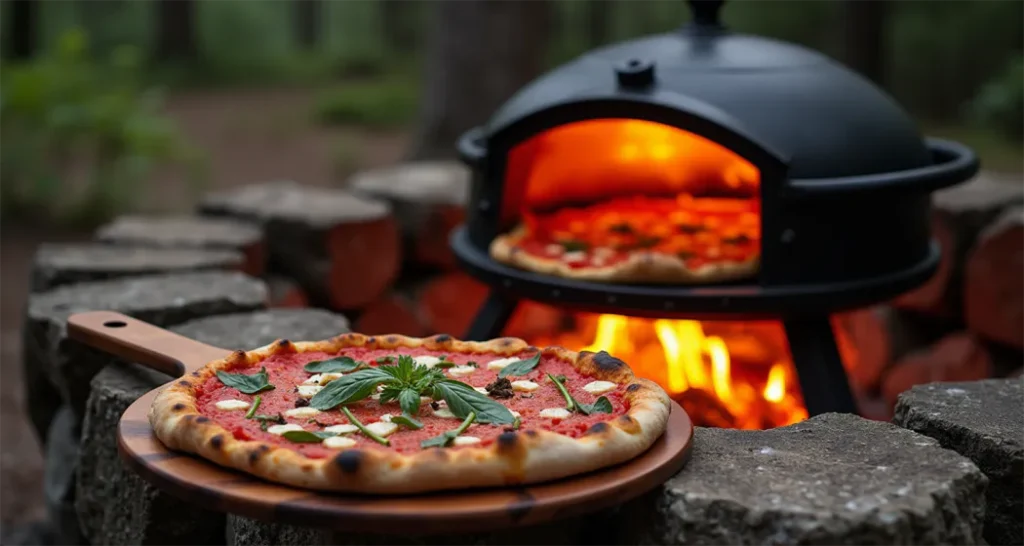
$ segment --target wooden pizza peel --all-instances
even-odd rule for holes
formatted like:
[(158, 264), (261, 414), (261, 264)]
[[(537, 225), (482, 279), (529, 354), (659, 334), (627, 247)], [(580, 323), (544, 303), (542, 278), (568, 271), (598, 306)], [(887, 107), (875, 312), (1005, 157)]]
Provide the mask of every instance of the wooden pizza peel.
[[(540, 484), (499, 488), (473, 489), (395, 496), (316, 492), (268, 482), (254, 476), (220, 466), (193, 455), (168, 450), (155, 436), (147, 416), (152, 401), (162, 386), (137, 399), (122, 415), (118, 428), (118, 451), (128, 466), (153, 485), (185, 501), (209, 509), (271, 522), (366, 533), (399, 534), (414, 528), (418, 534), (465, 533), (493, 531), (582, 515), (631, 500), (665, 482), (685, 465), (692, 446), (693, 426), (686, 412), (673, 401), (667, 431), (648, 451), (627, 463), (594, 472)], [(68, 319), (68, 336), (95, 348), (176, 377), (188, 374), (213, 360), (225, 357), (230, 350), (210, 346), (115, 312), (99, 311), (74, 314)]]

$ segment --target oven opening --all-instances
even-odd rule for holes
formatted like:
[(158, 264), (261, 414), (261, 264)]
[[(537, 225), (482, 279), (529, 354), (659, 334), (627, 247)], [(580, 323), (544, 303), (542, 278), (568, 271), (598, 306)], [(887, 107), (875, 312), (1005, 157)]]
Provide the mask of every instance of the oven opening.
[(722, 145), (685, 130), (650, 121), (631, 119), (595, 119), (554, 127), (515, 146), (508, 155), (502, 217), (503, 230), (523, 230), (536, 239), (534, 248), (525, 250), (555, 257), (568, 255), (585, 267), (611, 267), (638, 252), (664, 256), (683, 264), (685, 279), (666, 274), (656, 278), (641, 278), (637, 281), (663, 284), (724, 281), (755, 276), (760, 256), (760, 173), (754, 165)]

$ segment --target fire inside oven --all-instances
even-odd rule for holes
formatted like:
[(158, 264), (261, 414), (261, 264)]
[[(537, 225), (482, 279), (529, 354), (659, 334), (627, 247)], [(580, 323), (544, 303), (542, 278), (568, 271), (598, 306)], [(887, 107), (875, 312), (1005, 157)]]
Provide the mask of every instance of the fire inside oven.
[[(513, 147), (508, 156), (501, 222), (506, 231), (518, 225), (538, 236), (531, 251), (581, 267), (605, 267), (640, 251), (673, 257), (695, 272), (719, 264), (749, 264), (742, 276), (754, 276), (760, 252), (760, 176), (756, 167), (732, 151), (708, 139), (681, 129), (650, 121), (631, 119), (596, 119), (571, 123), (547, 130)], [(725, 280), (712, 274), (697, 277), (710, 282)], [(672, 283), (671, 279), (648, 281)]]

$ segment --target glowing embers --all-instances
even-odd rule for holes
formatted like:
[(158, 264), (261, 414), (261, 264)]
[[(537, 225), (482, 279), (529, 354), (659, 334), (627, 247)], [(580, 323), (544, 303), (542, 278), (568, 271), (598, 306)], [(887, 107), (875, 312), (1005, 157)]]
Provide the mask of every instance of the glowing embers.
[(788, 425), (807, 418), (781, 326), (775, 323), (755, 322), (702, 322), (682, 320), (630, 318), (616, 315), (576, 315), (574, 328), (544, 339), (529, 340), (538, 345), (561, 345), (572, 349), (594, 351), (604, 350), (628, 362), (637, 375), (657, 382), (686, 409), (696, 424), (732, 428), (757, 429)]

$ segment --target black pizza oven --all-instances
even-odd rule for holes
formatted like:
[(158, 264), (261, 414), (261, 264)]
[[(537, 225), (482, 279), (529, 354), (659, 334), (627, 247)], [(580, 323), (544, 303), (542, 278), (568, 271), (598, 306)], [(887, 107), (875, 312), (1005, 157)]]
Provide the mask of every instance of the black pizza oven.
[[(453, 233), (451, 245), (462, 266), (493, 289), (467, 336), (472, 339), (496, 336), (521, 298), (587, 311), (636, 316), (783, 320), (809, 413), (855, 410), (828, 320), (828, 313), (884, 301), (923, 283), (937, 268), (940, 253), (930, 234), (930, 192), (968, 180), (980, 167), (974, 152), (958, 143), (923, 137), (909, 116), (883, 90), (824, 55), (792, 44), (729, 32), (718, 20), (722, 1), (690, 1), (694, 21), (677, 31), (600, 48), (545, 74), (515, 95), (484, 125), (467, 132), (457, 144), (461, 156), (474, 172), (466, 224)], [(550, 206), (616, 191), (657, 191), (653, 173), (704, 188), (715, 173), (755, 192), (760, 201), (760, 265), (756, 276), (744, 281), (709, 285), (639, 285), (584, 282), (529, 272), (494, 261), (487, 250), (493, 239), (513, 226), (525, 206)], [(663, 141), (675, 145), (661, 163), (650, 161), (633, 174), (609, 157), (612, 149), (656, 156)], [(621, 184), (596, 183), (600, 173), (612, 173)], [(629, 134), (640, 135), (636, 145), (625, 142)], [(552, 139), (559, 131), (567, 136), (560, 143)]]

